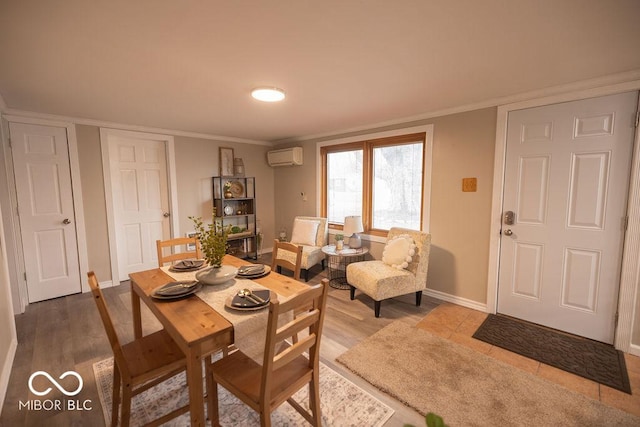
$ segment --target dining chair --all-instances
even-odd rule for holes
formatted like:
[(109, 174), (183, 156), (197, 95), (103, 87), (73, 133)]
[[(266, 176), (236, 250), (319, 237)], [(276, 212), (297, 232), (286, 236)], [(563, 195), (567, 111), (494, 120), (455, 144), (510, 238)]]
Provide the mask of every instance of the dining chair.
[[(111, 346), (114, 356), (113, 375), (113, 387), (111, 425), (116, 426), (120, 417), (120, 426), (126, 427), (130, 424), (131, 401), (134, 396), (186, 370), (186, 360), (184, 354), (164, 329), (122, 345), (120, 343), (97, 279), (93, 271), (89, 271), (88, 276), (89, 284)], [(159, 425), (189, 411), (188, 404), (165, 414), (148, 425)], [(118, 410), (121, 402), (121, 416)]]
[[(321, 283), (310, 287), (281, 302), (273, 297), (269, 305), (266, 340), (262, 365), (239, 350), (213, 363), (206, 365), (207, 383), (208, 415), (213, 427), (219, 425), (218, 389), (219, 384), (259, 413), (261, 426), (271, 426), (271, 412), (286, 401), (310, 423), (315, 426), (321, 426), (321, 416), (319, 386), (319, 368), (320, 346), (329, 280), (323, 279)], [(307, 383), (309, 387), (309, 412), (291, 397)], [(285, 346), (285, 339), (305, 330), (309, 334), (290, 346)], [(290, 317), (280, 318), (290, 312), (300, 309), (305, 310), (289, 321)]]
[[(293, 272), (293, 276), (295, 280), (300, 280), (301, 265), (303, 250), (303, 246), (287, 242), (283, 242), (276, 239), (275, 238), (273, 248), (271, 269), (274, 270), (278, 268), (277, 272), (281, 272), (281, 268), (285, 268)], [(283, 253), (289, 253), (287, 257), (283, 257)]]
[[(176, 261), (187, 259), (201, 259), (202, 255), (200, 243), (198, 238), (194, 236), (195, 237), (182, 237), (171, 239), (160, 241), (162, 240), (156, 240), (158, 263), (159, 267), (163, 267), (165, 263), (169, 262), (173, 264)], [(177, 246), (182, 246), (189, 247), (186, 245), (192, 245), (196, 248), (191, 251), (177, 252), (164, 255), (164, 248), (173, 248)]]

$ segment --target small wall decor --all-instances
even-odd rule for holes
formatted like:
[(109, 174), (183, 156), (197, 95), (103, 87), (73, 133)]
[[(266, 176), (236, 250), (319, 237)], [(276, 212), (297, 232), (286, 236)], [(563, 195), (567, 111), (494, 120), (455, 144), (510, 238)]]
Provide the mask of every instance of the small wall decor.
[(245, 175), (245, 171), (244, 164), (242, 158), (234, 158), (234, 175), (240, 177), (244, 177)]
[(234, 152), (232, 148), (224, 147), (219, 147), (219, 162), (220, 176), (234, 176)]

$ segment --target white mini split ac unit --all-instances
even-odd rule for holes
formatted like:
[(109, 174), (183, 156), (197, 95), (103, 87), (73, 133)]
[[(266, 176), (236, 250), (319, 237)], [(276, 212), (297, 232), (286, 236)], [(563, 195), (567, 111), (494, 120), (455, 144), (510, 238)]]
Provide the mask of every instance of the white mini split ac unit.
[(284, 149), (269, 151), (267, 154), (267, 158), (269, 166), (274, 167), (286, 166), (299, 165), (303, 165), (303, 151), (302, 147), (292, 147)]

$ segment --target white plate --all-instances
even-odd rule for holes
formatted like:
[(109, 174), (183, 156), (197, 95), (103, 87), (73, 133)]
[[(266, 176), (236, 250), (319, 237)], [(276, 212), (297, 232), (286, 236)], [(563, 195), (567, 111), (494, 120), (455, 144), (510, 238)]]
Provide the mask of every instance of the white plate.
[(233, 208), (229, 205), (228, 205), (224, 207), (224, 213), (227, 215), (232, 215), (233, 213)]

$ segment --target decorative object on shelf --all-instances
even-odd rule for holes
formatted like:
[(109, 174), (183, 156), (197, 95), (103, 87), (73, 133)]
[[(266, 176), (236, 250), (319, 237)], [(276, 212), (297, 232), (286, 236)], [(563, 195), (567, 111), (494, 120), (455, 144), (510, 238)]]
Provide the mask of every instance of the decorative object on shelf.
[(245, 259), (257, 259), (258, 249), (256, 231), (255, 177), (221, 177), (212, 177), (212, 203), (217, 213), (216, 221), (220, 222), (229, 232), (228, 236), (227, 253)]
[(336, 234), (335, 237), (336, 245), (336, 249), (337, 251), (341, 251), (343, 249), (344, 241), (344, 235), (340, 234)]
[(231, 181), (227, 181), (224, 185), (224, 197), (227, 198), (233, 198), (233, 194), (231, 190), (231, 185), (232, 185)]
[(244, 197), (245, 195), (245, 189), (243, 185), (240, 181), (231, 181), (230, 184), (230, 188), (229, 188), (232, 195), (232, 197), (237, 198)]
[(220, 176), (234, 176), (234, 152), (232, 148), (220, 147), (219, 150), (219, 164)]
[(282, 228), (279, 234), (279, 240), (282, 241), (286, 241), (287, 236), (286, 229), (284, 228)]
[(223, 258), (226, 253), (227, 245), (227, 238), (230, 231), (230, 226), (224, 226), (221, 221), (216, 221), (216, 210), (214, 206), (213, 211), (213, 222), (205, 226), (201, 217), (196, 217), (190, 216), (189, 218), (194, 223), (194, 227), (198, 235), (204, 257), (213, 268), (220, 268)]
[(234, 158), (234, 164), (233, 162), (234, 168), (234, 175), (240, 177), (244, 177), (245, 173), (245, 171), (244, 164), (242, 158)]
[(361, 216), (346, 216), (345, 219), (343, 230), (345, 236), (349, 237), (348, 246), (355, 249), (362, 247), (361, 237), (356, 233), (360, 233), (364, 231), (363, 223)]

